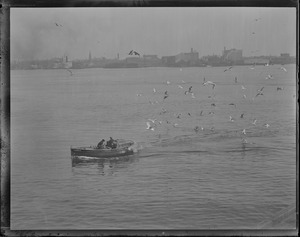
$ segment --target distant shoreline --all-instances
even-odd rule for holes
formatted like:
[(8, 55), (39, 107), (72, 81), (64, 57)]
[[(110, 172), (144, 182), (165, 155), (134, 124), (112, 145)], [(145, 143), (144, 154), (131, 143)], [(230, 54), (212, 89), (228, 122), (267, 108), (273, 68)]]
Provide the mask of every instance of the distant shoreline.
[[(123, 69), (142, 68), (205, 68), (216, 67), (220, 67), (235, 66), (233, 67), (242, 66), (253, 66), (253, 64), (241, 64), (235, 65), (229, 64), (225, 64), (223, 65), (215, 65), (195, 66), (134, 66), (128, 67), (124, 66), (116, 67), (92, 67), (68, 68), (10, 68), (10, 70), (54, 70), (58, 70), (65, 69), (63, 70), (70, 69), (74, 70), (87, 69), (95, 68), (112, 69)], [(287, 65), (296, 64), (296, 62), (293, 62), (289, 63), (279, 63), (269, 64), (270, 66), (275, 65)], [(255, 64), (255, 66), (267, 66), (264, 64)]]

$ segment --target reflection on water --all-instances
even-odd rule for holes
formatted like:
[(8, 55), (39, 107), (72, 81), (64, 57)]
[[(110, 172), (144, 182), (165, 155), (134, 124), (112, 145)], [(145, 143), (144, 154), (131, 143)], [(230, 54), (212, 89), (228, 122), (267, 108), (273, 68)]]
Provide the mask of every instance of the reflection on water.
[(98, 169), (97, 170), (98, 174), (101, 175), (112, 175), (120, 169), (122, 169), (126, 168), (131, 164), (139, 161), (139, 157), (135, 155), (131, 156), (127, 156), (110, 158), (96, 158), (84, 159), (80, 159), (80, 157), (72, 157), (72, 172), (75, 174), (79, 172), (78, 170), (81, 169), (85, 171)]

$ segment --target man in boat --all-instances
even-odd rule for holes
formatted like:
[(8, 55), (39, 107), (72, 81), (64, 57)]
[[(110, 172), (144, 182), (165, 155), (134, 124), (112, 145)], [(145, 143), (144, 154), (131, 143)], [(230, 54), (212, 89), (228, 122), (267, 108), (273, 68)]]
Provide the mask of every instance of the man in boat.
[(107, 148), (111, 148), (112, 149), (113, 142), (114, 140), (113, 141), (112, 137), (109, 138), (111, 139), (106, 142), (106, 146)]
[(113, 139), (112, 138), (112, 137), (109, 138), (111, 139), (107, 141), (106, 146), (107, 147), (112, 149), (117, 148), (117, 141)]
[(99, 149), (103, 149), (104, 147), (105, 140), (103, 139), (98, 143), (97, 148)]
[(112, 149), (114, 149), (118, 147), (118, 143), (117, 140), (113, 140), (112, 145)]

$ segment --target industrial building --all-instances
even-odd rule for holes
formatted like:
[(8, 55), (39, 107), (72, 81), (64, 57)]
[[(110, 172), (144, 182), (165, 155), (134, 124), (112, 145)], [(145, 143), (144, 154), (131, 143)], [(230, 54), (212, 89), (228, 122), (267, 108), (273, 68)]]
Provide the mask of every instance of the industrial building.
[(154, 67), (161, 66), (162, 60), (157, 57), (159, 56), (155, 55), (143, 55), (144, 66), (147, 67)]
[(244, 58), (244, 64), (247, 65), (254, 65), (252, 64), (261, 65), (265, 65), (270, 63), (270, 60), (268, 58), (260, 57), (252, 57), (248, 58)]
[(233, 49), (235, 48), (227, 50), (226, 50), (225, 46), (223, 52), (222, 56), (222, 60), (231, 62), (233, 64), (243, 64), (243, 61), (242, 50), (238, 49)]
[(199, 53), (193, 50), (193, 48), (190, 49), (192, 50), (188, 53), (181, 53), (175, 56), (175, 63), (177, 64), (182, 63), (190, 66), (197, 65), (197, 64), (199, 60)]

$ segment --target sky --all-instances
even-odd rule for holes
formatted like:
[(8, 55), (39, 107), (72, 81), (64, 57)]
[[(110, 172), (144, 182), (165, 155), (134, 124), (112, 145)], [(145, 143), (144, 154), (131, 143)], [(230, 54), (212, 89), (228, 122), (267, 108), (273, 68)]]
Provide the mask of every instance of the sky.
[(175, 55), (182, 52), (190, 52), (191, 48), (199, 53), (199, 57), (210, 55), (221, 55), (224, 48), (229, 49), (234, 48), (243, 50), (243, 56), (273, 55), (278, 56), (282, 53), (288, 53), (292, 56), (296, 56), (296, 8), (226, 7), (193, 7), (135, 8), (117, 8), (11, 8), (10, 17), (10, 38), (11, 60), (21, 60), (48, 59), (67, 55), (70, 60), (81, 59), (87, 59), (90, 51), (93, 57), (116, 58), (118, 53), (121, 59), (128, 57), (128, 53), (132, 50), (138, 51), (141, 55), (154, 54), (159, 57)]

